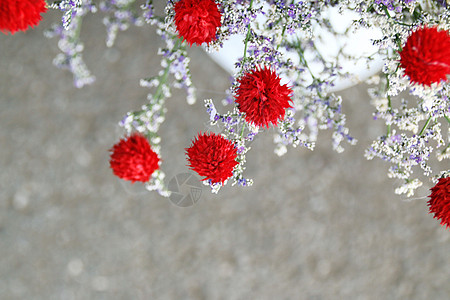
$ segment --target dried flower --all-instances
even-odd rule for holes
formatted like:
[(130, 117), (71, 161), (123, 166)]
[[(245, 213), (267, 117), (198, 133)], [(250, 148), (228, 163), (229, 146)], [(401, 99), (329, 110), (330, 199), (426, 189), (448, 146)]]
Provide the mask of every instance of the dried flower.
[(181, 37), (191, 45), (194, 44), (200, 45), (205, 42), (207, 44), (216, 39), (216, 34), (217, 30), (221, 25), (221, 12), (220, 12), (217, 4), (212, 0), (181, 0), (176, 3), (174, 8), (175, 12), (175, 24), (179, 33), (178, 37)]
[(446, 226), (447, 228), (450, 227), (450, 176), (445, 178), (440, 178), (438, 182), (431, 190), (432, 192), (430, 196), (430, 200), (428, 201), (429, 211), (430, 213), (434, 213), (434, 218), (441, 220), (440, 224)]
[(10, 31), (13, 35), (17, 30), (26, 31), (29, 27), (29, 26), (33, 27), (38, 25), (42, 18), (40, 13), (45, 13), (47, 10), (47, 3), (43, 0), (2, 0), (0, 3), (0, 31), (6, 34)]
[(259, 67), (244, 75), (238, 79), (239, 86), (236, 92), (236, 102), (240, 111), (246, 113), (245, 118), (247, 122), (255, 124), (257, 126), (263, 126), (268, 127), (270, 122), (276, 127), (278, 120), (284, 119), (286, 108), (292, 108), (290, 104), (291, 100), (292, 90), (286, 85), (280, 85), (281, 78), (275, 72), (269, 68), (261, 68)]
[(408, 38), (405, 45), (400, 53), (400, 66), (405, 69), (405, 75), (409, 76), (411, 83), (417, 83), (429, 86), (433, 83), (438, 83), (442, 80), (447, 81), (446, 75), (450, 73), (450, 34), (446, 31), (438, 31), (436, 27), (428, 27), (426, 26), (413, 32)]
[(222, 183), (234, 174), (231, 172), (238, 163), (236, 160), (237, 156), (237, 150), (232, 142), (226, 139), (222, 136), (214, 133), (204, 134), (199, 133), (190, 148), (186, 148), (186, 154), (188, 157), (189, 167), (201, 176), (205, 176), (204, 180), (211, 180), (212, 183)]
[(114, 174), (120, 178), (125, 180), (129, 180), (133, 182), (138, 181), (145, 182), (149, 181), (153, 172), (159, 168), (160, 160), (158, 156), (152, 149), (147, 139), (139, 133), (135, 133), (125, 139), (122, 139), (109, 150), (112, 152), (110, 159), (110, 166)]

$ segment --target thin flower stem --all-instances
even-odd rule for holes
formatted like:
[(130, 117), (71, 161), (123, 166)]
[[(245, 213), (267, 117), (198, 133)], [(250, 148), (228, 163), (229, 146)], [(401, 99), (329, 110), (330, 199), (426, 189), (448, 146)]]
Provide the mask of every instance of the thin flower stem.
[(447, 150), (448, 149), (450, 148), (450, 142), (441, 152), (441, 154), (444, 154)]
[[(284, 37), (286, 30), (286, 26), (287, 28), (286, 23), (283, 27), (283, 29), (281, 35), (281, 40), (285, 39), (284, 38)], [(279, 50), (279, 49), (281, 45), (281, 44), (280, 42), (277, 46), (277, 50)]]
[(450, 117), (444, 115), (444, 117), (447, 121), (450, 125)]
[(82, 16), (76, 16), (77, 20), (78, 18), (77, 27), (75, 33), (73, 37), (73, 40), (71, 41), (78, 40), (81, 32), (81, 29), (83, 18)]
[[(450, 149), (450, 142), (441, 152), (442, 154), (446, 152), (449, 147)], [(447, 121), (450, 125), (450, 117), (449, 117), (445, 115), (444, 114), (444, 117)]]
[(388, 18), (389, 19), (391, 19), (391, 15), (390, 15), (388, 10), (386, 6), (384, 5), (382, 5), (382, 7), (384, 11)]
[[(247, 27), (247, 34), (244, 43), (244, 47), (243, 62), (245, 62), (247, 51), (248, 42), (250, 38), (251, 34), (250, 29), (251, 31), (251, 24), (250, 21)], [(251, 0), (249, 6), (248, 10), (251, 10), (253, 2), (253, 0)]]
[[(387, 96), (388, 102), (388, 106), (390, 113), (392, 110), (391, 98), (390, 95)], [(387, 127), (387, 136), (390, 137), (391, 135), (391, 124), (388, 124)]]
[(242, 139), (244, 132), (245, 126), (245, 122), (244, 120), (244, 124), (241, 131), (240, 136)]
[[(388, 101), (388, 105), (389, 111), (392, 111), (391, 98), (389, 94), (387, 97)], [(391, 135), (391, 124), (388, 124), (387, 127), (387, 136), (390, 137)]]
[(161, 96), (163, 87), (164, 85), (167, 81), (169, 73), (170, 66), (170, 62), (167, 67), (165, 69), (163, 74), (160, 78), (158, 86), (156, 91), (155, 92), (154, 97), (155, 99), (159, 100)]
[[(169, 75), (170, 67), (174, 60), (170, 60), (167, 65), (168, 66), (164, 69), (164, 73), (160, 76), (159, 77), (159, 82), (155, 92), (153, 95), (153, 99), (149, 104), (149, 105), (153, 105), (157, 103), (161, 104), (164, 99), (163, 94), (163, 87), (167, 81)], [(178, 39), (177, 39), (173, 48), (175, 51), (179, 49), (183, 44), (185, 42)], [(146, 113), (147, 109), (142, 109), (144, 110), (137, 111), (132, 114), (136, 117), (138, 117)], [(161, 110), (161, 116), (164, 116), (164, 110)], [(140, 125), (145, 125), (141, 123)], [(158, 135), (153, 135), (156, 136)]]
[[(392, 104), (390, 95), (387, 94), (388, 104), (388, 111), (391, 112), (392, 110)], [(390, 82), (389, 81), (388, 75), (386, 73), (386, 94), (389, 89)], [(391, 135), (391, 124), (388, 124), (387, 127), (387, 137), (390, 137)]]
[[(413, 24), (409, 24), (397, 21), (398, 20), (394, 20), (395, 23), (399, 25), (411, 27), (415, 27), (414, 26)], [(384, 11), (388, 18), (388, 19), (392, 19), (391, 15), (390, 15), (388, 10), (386, 6), (384, 5), (382, 6)]]
[[(304, 56), (304, 51), (301, 47), (300, 42), (298, 42), (297, 45), (298, 54), (299, 54), (300, 63), (303, 64), (310, 74), (313, 80), (313, 84), (316, 82), (320, 83), (321, 82), (314, 74), (310, 68), (306, 59)], [(317, 90), (317, 94), (321, 99), (322, 97), (322, 96), (319, 90)]]
[(425, 124), (421, 130), (419, 134), (419, 136), (422, 136), (424, 133), (430, 122), (431, 122), (432, 116), (430, 115), (427, 120)]
[[(171, 64), (175, 60), (172, 60), (168, 62), (167, 66), (164, 71), (163, 75), (160, 78), (159, 82), (156, 92), (155, 90), (154, 98), (158, 100), (160, 99), (162, 92), (163, 87), (164, 85), (167, 81)], [(183, 42), (179, 39), (177, 39), (173, 49), (178, 50), (182, 44)]]

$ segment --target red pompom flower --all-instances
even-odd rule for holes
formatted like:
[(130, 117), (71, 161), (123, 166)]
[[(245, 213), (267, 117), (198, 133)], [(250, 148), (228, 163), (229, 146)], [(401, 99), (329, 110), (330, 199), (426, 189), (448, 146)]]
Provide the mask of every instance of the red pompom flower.
[(438, 182), (431, 190), (432, 192), (430, 196), (430, 200), (428, 202), (429, 212), (434, 214), (434, 218), (441, 220), (440, 225), (446, 225), (446, 227), (450, 227), (450, 176), (445, 178), (440, 178)]
[(216, 31), (221, 25), (221, 13), (217, 5), (214, 0), (181, 0), (176, 3), (174, 8), (175, 12), (175, 23), (180, 37), (187, 41), (190, 45), (195, 44), (200, 45), (205, 42), (207, 44), (216, 39)]
[(280, 85), (281, 80), (276, 73), (269, 68), (263, 68), (257, 68), (248, 73), (244, 74), (241, 78), (238, 79), (239, 86), (236, 92), (236, 102), (240, 111), (245, 113), (245, 118), (248, 123), (252, 123), (258, 126), (264, 126), (269, 127), (269, 122), (276, 126), (278, 121), (284, 119), (286, 108), (290, 108), (291, 96), (293, 91), (286, 85)]
[(438, 31), (436, 27), (428, 27), (426, 26), (413, 32), (408, 38), (401, 52), (399, 52), (401, 58), (400, 63), (401, 67), (405, 69), (405, 75), (409, 76), (411, 83), (417, 83), (429, 86), (433, 83), (438, 83), (442, 80), (447, 81), (447, 74), (450, 74), (450, 34), (446, 31)]
[(110, 166), (114, 174), (120, 178), (125, 180), (129, 180), (133, 182), (138, 181), (145, 182), (149, 181), (153, 172), (158, 169), (160, 160), (157, 154), (152, 149), (147, 139), (139, 133), (135, 133), (126, 139), (122, 139), (110, 149), (111, 153), (110, 162)]
[(190, 148), (186, 148), (186, 154), (188, 157), (189, 167), (201, 176), (205, 176), (203, 180), (207, 180), (211, 179), (211, 183), (222, 183), (230, 177), (234, 168), (238, 163), (235, 159), (237, 158), (237, 151), (233, 143), (222, 136), (214, 133), (204, 134), (199, 133)]
[(0, 31), (6, 34), (9, 32), (12, 34), (19, 30), (26, 31), (29, 26), (33, 27), (39, 24), (42, 18), (40, 14), (47, 12), (47, 3), (43, 0), (0, 0)]

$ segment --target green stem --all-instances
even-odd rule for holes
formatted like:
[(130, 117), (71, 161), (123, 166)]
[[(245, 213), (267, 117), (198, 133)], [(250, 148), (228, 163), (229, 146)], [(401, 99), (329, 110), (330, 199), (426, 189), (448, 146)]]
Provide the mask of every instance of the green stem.
[[(392, 110), (391, 99), (390, 95), (387, 96), (388, 102), (388, 107), (390, 113)], [(389, 137), (391, 134), (391, 124), (388, 124), (387, 127), (387, 136)]]
[[(300, 63), (303, 64), (310, 74), (313, 80), (313, 84), (315, 82), (321, 82), (314, 74), (310, 68), (305, 57), (304, 56), (304, 51), (301, 46), (300, 42), (298, 41), (296, 45), (297, 49), (299, 55)], [(322, 96), (320, 92), (318, 90), (317, 92), (319, 97), (322, 98)]]
[[(164, 84), (166, 83), (169, 75), (170, 67), (172, 63), (175, 60), (172, 60), (168, 62), (167, 66), (164, 70), (164, 73), (160, 76), (159, 77), (159, 82), (155, 92), (153, 95), (153, 99), (156, 101), (151, 101), (153, 102), (148, 105), (153, 105), (161, 100), (163, 100), (162, 93)], [(180, 40), (182, 39), (177, 39), (173, 48), (176, 51), (183, 43), (184, 42)], [(144, 108), (143, 110), (137, 111), (133, 113), (136, 117), (137, 117), (145, 113), (146, 111)], [(163, 110), (162, 113), (163, 115)]]
[(444, 117), (447, 121), (450, 125), (450, 117), (444, 115)]
[[(389, 89), (389, 85), (390, 85), (388, 76), (386, 73), (386, 91), (388, 102), (388, 111), (391, 112), (392, 110), (392, 105), (391, 98), (389, 94), (387, 94), (387, 92)], [(388, 124), (387, 127), (387, 137), (390, 137), (391, 135), (391, 124)]]
[[(284, 25), (283, 28), (281, 35), (281, 40), (285, 39), (284, 38), (285, 33), (286, 29), (286, 25)], [(281, 45), (281, 44), (280, 42), (277, 46), (277, 50), (279, 50), (279, 49)]]
[[(76, 19), (78, 19), (77, 22), (77, 26), (73, 34), (70, 38), (69, 40), (73, 43), (75, 43), (79, 42), (80, 32), (81, 34), (81, 29), (83, 18), (83, 16), (75, 16)], [(71, 19), (70, 21), (72, 24), (73, 20), (73, 19)]]
[[(248, 41), (250, 40), (251, 32), (250, 33), (251, 26), (250, 21), (247, 27), (247, 34), (244, 43), (244, 47), (243, 62), (245, 62), (247, 51)], [(253, 2), (253, 0), (251, 0), (250, 3), (248, 10), (251, 10)]]
[(450, 148), (450, 142), (441, 152), (441, 154), (443, 154), (448, 150), (446, 149)]
[(386, 6), (384, 5), (382, 5), (382, 7), (385, 13), (390, 20), (391, 18), (391, 17)]
[(163, 75), (159, 78), (159, 82), (156, 92), (155, 90), (154, 98), (159, 100), (161, 96), (162, 92), (163, 85), (167, 82), (168, 76), (169, 75), (170, 63), (169, 63), (167, 67), (165, 69)]
[[(394, 20), (395, 23), (399, 25), (411, 27), (415, 26), (413, 24), (409, 24), (397, 21), (398, 20)], [(391, 15), (390, 15), (388, 10), (386, 6), (384, 5), (382, 6), (384, 11), (388, 18), (388, 19), (392, 19)]]
[[(154, 98), (159, 100), (161, 96), (162, 92), (163, 85), (167, 82), (168, 77), (171, 64), (172, 64), (173, 60), (172, 60), (168, 62), (167, 66), (164, 71), (163, 75), (159, 78), (159, 83), (154, 95)], [(181, 44), (182, 43), (180, 39), (177, 39), (173, 49), (178, 50), (176, 49), (180, 48)]]
[(244, 133), (245, 125), (245, 121), (241, 131), (240, 137), (242, 138)]
[(431, 122), (432, 116), (429, 116), (425, 124), (421, 130), (419, 134), (419, 136), (422, 136), (429, 124)]
[[(445, 153), (446, 152), (449, 147), (450, 149), (450, 142), (441, 152), (441, 153)], [(450, 125), (450, 117), (449, 117), (445, 115), (444, 114), (444, 117), (447, 121)]]

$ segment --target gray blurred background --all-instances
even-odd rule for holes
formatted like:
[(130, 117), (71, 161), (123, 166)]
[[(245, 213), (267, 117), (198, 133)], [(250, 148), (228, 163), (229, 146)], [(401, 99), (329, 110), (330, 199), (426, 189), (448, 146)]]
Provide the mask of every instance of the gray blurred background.
[[(71, 73), (54, 68), (51, 61), (58, 52), (57, 41), (44, 38), (42, 31), (60, 19), (60, 13), (50, 11), (37, 29), (11, 36), (0, 35), (0, 299), (384, 299), (450, 299), (450, 233), (427, 213), (426, 198), (431, 184), (426, 182), (413, 200), (393, 194), (397, 182), (386, 178), (387, 165), (379, 160), (366, 161), (363, 154), (370, 141), (385, 130), (381, 122), (372, 121), (372, 111), (364, 84), (344, 91), (344, 107), (352, 133), (359, 141), (358, 146), (347, 146), (343, 155), (332, 152), (329, 132), (321, 134), (316, 150), (292, 149), (282, 158), (273, 153), (272, 134), (269, 130), (256, 139), (249, 154), (246, 174), (256, 182), (251, 188), (226, 187), (216, 196), (205, 187), (197, 204), (188, 208), (180, 208), (155, 193), (148, 193), (140, 184), (130, 185), (114, 177), (108, 165), (108, 150), (123, 134), (117, 123), (129, 111), (138, 109), (146, 100), (147, 89), (139, 87), (139, 79), (157, 74), (160, 68), (157, 50), (161, 44), (152, 27), (133, 28), (119, 35), (115, 46), (108, 50), (104, 42), (106, 35), (100, 16), (88, 17), (83, 24), (82, 34), (85, 44), (85, 60), (97, 79), (94, 85), (79, 89), (73, 87)], [(193, 79), (199, 90), (197, 103), (191, 107), (186, 104), (184, 91), (175, 90), (172, 98), (167, 101), (168, 112), (166, 121), (161, 128), (163, 169), (169, 179), (178, 174), (187, 172), (184, 150), (198, 131), (205, 130), (207, 119), (202, 99), (211, 97), (219, 104), (229, 83), (228, 75), (210, 60), (201, 49), (194, 47), (190, 49)]]

